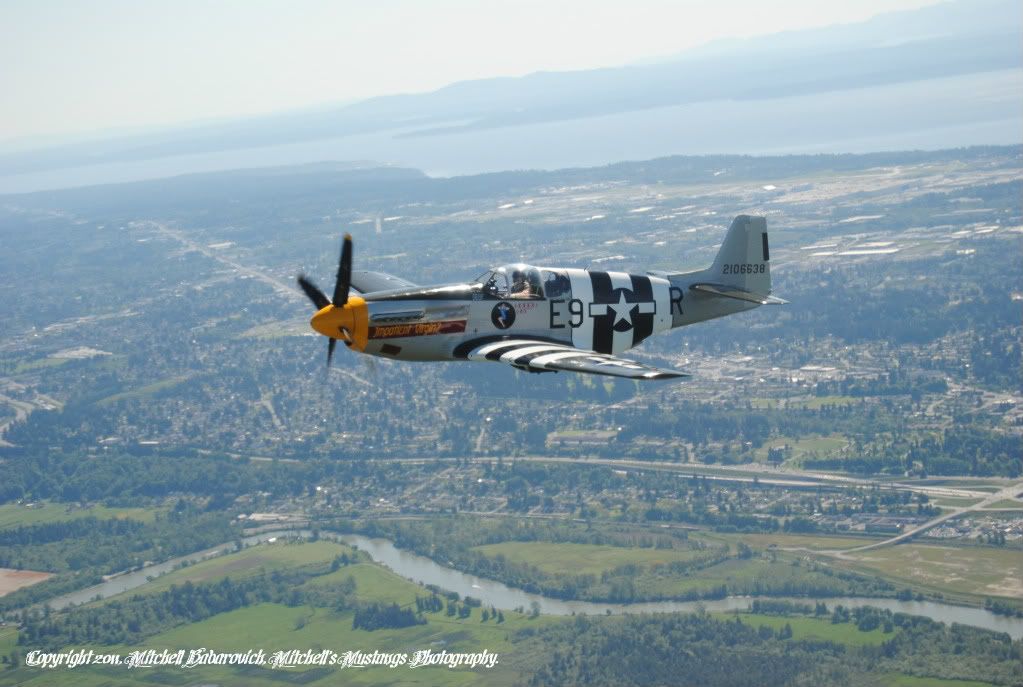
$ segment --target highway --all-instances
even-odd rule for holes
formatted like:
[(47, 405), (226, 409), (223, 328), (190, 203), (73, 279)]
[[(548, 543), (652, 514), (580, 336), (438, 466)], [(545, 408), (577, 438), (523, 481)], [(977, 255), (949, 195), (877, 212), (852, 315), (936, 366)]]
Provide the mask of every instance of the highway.
[[(781, 486), (809, 488), (821, 487), (830, 488), (873, 488), (903, 490), (924, 494), (930, 497), (974, 498), (981, 499), (990, 496), (987, 492), (961, 487), (948, 487), (904, 481), (892, 482), (868, 478), (861, 478), (818, 472), (812, 472), (789, 468), (776, 468), (761, 464), (729, 465), (715, 465), (626, 459), (574, 458), (543, 456), (503, 456), (505, 462), (523, 461), (556, 464), (587, 464), (622, 469), (665, 471), (699, 475), (708, 479), (752, 483)], [(498, 457), (475, 458), (474, 462), (493, 462)]]
[(1013, 484), (993, 494), (987, 495), (980, 501), (972, 506), (956, 507), (918, 526), (908, 530), (898, 535), (882, 541), (834, 553), (839, 556), (866, 551), (897, 544), (910, 539), (949, 520), (959, 517), (967, 513), (983, 509), (987, 506), (1002, 500), (1015, 498), (1017, 494), (1023, 492), (1023, 481)]

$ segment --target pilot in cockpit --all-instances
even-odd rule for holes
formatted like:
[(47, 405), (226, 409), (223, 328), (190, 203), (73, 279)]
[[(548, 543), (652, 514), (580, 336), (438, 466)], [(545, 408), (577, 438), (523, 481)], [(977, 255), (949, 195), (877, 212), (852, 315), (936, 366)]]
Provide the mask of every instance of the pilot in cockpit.
[(511, 286), (508, 297), (513, 298), (527, 299), (540, 297), (540, 286), (538, 276), (534, 274), (532, 270), (525, 271), (517, 269), (512, 273)]

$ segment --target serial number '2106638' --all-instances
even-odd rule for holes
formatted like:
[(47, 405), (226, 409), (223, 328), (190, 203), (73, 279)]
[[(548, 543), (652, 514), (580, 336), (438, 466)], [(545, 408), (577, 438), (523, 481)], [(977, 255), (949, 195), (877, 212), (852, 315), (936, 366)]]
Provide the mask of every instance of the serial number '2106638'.
[(766, 269), (766, 263), (752, 264), (748, 263), (744, 264), (735, 263), (737, 264), (725, 264), (723, 267), (723, 274), (730, 274), (734, 275), (739, 274), (747, 274), (764, 273)]

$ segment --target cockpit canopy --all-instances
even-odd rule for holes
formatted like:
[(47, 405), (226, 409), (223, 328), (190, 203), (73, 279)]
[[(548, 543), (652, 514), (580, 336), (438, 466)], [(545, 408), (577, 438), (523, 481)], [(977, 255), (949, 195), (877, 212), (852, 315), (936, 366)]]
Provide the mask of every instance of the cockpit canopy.
[(486, 272), (474, 281), (483, 285), (483, 294), (488, 297), (520, 299), (543, 299), (543, 294), (540, 270), (533, 266), (521, 263), (517, 263), (502, 266)]

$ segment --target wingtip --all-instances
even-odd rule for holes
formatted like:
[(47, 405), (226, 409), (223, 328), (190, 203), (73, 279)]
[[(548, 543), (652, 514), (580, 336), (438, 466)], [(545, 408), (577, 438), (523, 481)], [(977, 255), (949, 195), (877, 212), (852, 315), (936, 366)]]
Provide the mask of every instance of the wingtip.
[(673, 370), (658, 369), (643, 375), (644, 378), (654, 380), (679, 379), (686, 379), (693, 376), (689, 373)]

